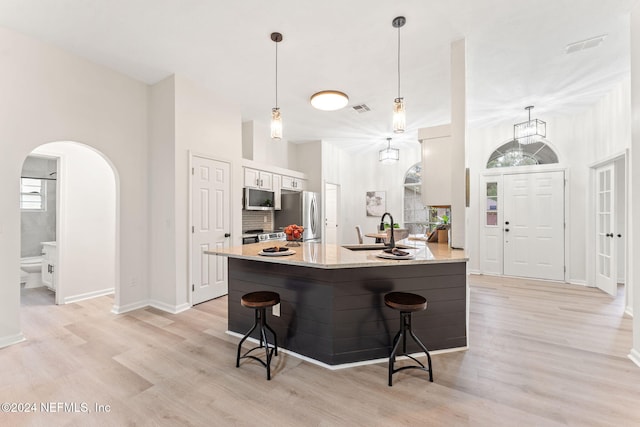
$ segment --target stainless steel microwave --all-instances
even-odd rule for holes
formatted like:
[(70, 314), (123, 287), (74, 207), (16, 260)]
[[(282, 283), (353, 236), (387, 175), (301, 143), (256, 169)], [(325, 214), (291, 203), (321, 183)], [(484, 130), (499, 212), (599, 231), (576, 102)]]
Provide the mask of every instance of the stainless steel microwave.
[(274, 192), (250, 188), (244, 188), (244, 203), (243, 205), (245, 210), (274, 210)]

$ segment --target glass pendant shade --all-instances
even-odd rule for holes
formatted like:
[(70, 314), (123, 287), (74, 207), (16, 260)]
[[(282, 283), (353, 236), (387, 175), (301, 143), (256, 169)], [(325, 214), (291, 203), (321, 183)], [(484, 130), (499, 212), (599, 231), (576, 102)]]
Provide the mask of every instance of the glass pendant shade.
[(272, 108), (271, 127), (271, 138), (279, 141), (282, 137), (282, 121), (280, 112), (279, 108)]
[(405, 105), (404, 104), (403, 98), (397, 98), (394, 100), (393, 117), (393, 127), (394, 133), (402, 133), (405, 131), (406, 123)]

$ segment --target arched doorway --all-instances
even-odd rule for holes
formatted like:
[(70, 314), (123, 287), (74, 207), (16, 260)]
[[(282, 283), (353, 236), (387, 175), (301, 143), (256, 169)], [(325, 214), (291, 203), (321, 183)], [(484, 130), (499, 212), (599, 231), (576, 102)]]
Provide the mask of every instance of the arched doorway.
[(55, 233), (55, 254), (45, 261), (43, 275), (49, 274), (53, 285), (48, 287), (55, 292), (55, 304), (64, 304), (117, 292), (119, 288), (118, 277), (118, 185), (117, 174), (114, 167), (103, 154), (87, 145), (74, 142), (65, 141), (48, 143), (38, 147), (29, 155), (44, 157), (57, 160), (56, 180)]

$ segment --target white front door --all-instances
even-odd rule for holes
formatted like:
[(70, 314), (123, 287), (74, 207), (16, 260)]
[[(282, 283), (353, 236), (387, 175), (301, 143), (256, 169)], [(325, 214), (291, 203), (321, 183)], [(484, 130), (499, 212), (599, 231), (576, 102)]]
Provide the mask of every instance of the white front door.
[(325, 183), (325, 219), (324, 242), (331, 244), (338, 244), (338, 212), (339, 204), (338, 200), (339, 186), (335, 184)]
[(534, 173), (504, 175), (504, 211), (503, 215), (504, 243), (504, 275), (564, 281), (564, 171)]
[(616, 253), (617, 242), (614, 240), (615, 216), (615, 174), (614, 163), (596, 169), (596, 258), (595, 262), (596, 278), (596, 286), (605, 292), (613, 296), (617, 296), (617, 276)]
[(219, 249), (228, 247), (231, 223), (230, 218), (230, 167), (229, 163), (196, 156), (192, 156), (192, 249), (191, 253), (192, 305), (224, 295), (228, 292), (227, 273), (227, 260), (223, 257), (208, 255), (203, 252), (213, 248)]

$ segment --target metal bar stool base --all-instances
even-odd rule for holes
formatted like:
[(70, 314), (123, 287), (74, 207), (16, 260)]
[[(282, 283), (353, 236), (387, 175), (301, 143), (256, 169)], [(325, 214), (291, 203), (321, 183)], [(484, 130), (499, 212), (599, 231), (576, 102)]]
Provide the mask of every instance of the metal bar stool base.
[[(240, 367), (240, 360), (246, 358), (256, 360), (266, 367), (267, 373), (267, 380), (271, 380), (271, 362), (273, 355), (278, 356), (277, 337), (275, 332), (266, 322), (266, 308), (255, 308), (255, 320), (253, 325), (247, 333), (243, 337), (238, 345), (236, 363), (236, 367)], [(241, 355), (242, 345), (243, 343), (258, 326), (260, 330), (260, 339), (259, 346), (250, 349)], [(253, 350), (263, 349), (264, 347), (265, 351), (266, 361), (260, 358), (250, 354)], [(274, 337), (273, 344), (269, 343), (266, 332), (268, 329)]]
[[(392, 376), (397, 372), (408, 369), (418, 369), (429, 373), (429, 381), (433, 383), (433, 377), (431, 359), (429, 352), (424, 345), (412, 331), (411, 321), (412, 317), (411, 316), (412, 312), (406, 311), (401, 311), (400, 315), (400, 329), (393, 341), (393, 348), (389, 358), (388, 386), (392, 386)], [(428, 367), (414, 357), (408, 354), (406, 348), (406, 342), (407, 334), (409, 334), (414, 341), (423, 350), (427, 357)], [(416, 362), (418, 365), (405, 366), (395, 369), (394, 367), (397, 356), (406, 356)], [(397, 352), (401, 341), (404, 348), (402, 354), (397, 354)]]

